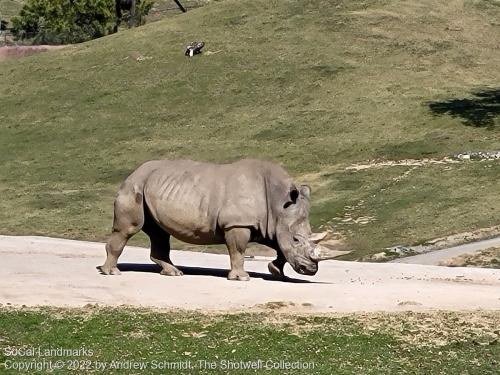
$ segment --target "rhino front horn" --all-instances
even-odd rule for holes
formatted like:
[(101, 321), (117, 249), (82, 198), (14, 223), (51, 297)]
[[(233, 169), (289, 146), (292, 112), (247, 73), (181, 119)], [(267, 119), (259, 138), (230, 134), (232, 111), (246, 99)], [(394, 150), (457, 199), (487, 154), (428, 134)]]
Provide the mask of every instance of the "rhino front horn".
[(316, 261), (318, 262), (320, 261), (332, 259), (337, 257), (346, 252), (344, 252), (333, 250), (321, 245), (317, 245), (313, 251), (312, 254), (311, 258)]

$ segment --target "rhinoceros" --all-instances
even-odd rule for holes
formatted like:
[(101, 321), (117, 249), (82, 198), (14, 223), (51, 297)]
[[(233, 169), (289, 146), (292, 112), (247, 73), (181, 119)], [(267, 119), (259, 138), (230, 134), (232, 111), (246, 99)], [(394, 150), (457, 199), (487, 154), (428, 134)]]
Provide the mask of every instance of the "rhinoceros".
[(184, 274), (172, 264), (170, 257), (170, 235), (184, 242), (198, 245), (225, 244), (228, 249), (230, 260), (229, 280), (249, 280), (249, 275), (244, 269), (244, 253), (249, 242), (254, 242), (268, 246), (277, 251), (277, 258), (268, 264), (269, 272), (278, 277), (284, 276), (283, 268), (287, 261), (297, 273), (305, 275), (314, 275), (318, 269), (318, 261), (334, 257), (330, 250), (318, 244), (325, 234), (313, 234), (309, 223), (310, 189), (307, 185), (297, 186), (283, 168), (274, 162), (250, 159), (245, 159), (233, 163), (217, 164), (187, 160), (156, 160), (145, 162), (126, 178), (119, 190), (114, 203), (114, 218), (112, 232), (106, 245), (107, 258), (104, 264), (98, 267), (104, 275), (120, 275), (117, 262), (127, 241), (135, 234), (141, 230), (149, 236), (151, 243), (150, 259), (161, 267), (163, 275), (178, 276)]

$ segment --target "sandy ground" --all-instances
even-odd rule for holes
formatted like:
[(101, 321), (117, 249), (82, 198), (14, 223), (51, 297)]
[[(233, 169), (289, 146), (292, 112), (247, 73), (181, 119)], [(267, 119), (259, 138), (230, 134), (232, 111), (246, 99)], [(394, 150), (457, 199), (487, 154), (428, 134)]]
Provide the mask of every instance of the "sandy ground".
[(226, 255), (173, 251), (172, 259), (186, 274), (181, 277), (162, 276), (149, 260), (149, 251), (143, 248), (127, 247), (120, 259), (121, 276), (101, 276), (94, 267), (104, 262), (104, 244), (97, 243), (37, 237), (0, 236), (0, 255), (3, 263), (0, 269), (0, 303), (15, 305), (83, 306), (87, 304), (148, 306), (149, 307), (218, 310), (257, 308), (276, 308), (306, 312), (388, 311), (441, 309), (454, 310), (500, 309), (500, 270), (467, 268), (451, 268), (421, 265), (386, 263), (360, 263), (329, 260), (322, 263), (316, 277), (299, 276), (287, 266), (286, 273), (292, 278), (285, 282), (273, 280), (267, 272), (268, 258), (258, 257), (246, 260), (246, 268), (253, 278), (248, 282), (227, 281), (225, 277), (230, 258)]

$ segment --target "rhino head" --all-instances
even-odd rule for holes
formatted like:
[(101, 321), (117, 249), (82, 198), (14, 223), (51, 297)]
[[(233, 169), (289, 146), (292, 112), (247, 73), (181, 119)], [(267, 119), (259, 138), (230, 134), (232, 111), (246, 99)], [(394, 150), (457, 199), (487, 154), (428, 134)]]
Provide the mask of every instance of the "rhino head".
[(326, 233), (321, 233), (313, 234), (309, 222), (310, 199), (311, 189), (307, 186), (303, 184), (300, 188), (292, 187), (284, 204), (279, 210), (277, 217), (276, 236), (279, 247), (287, 261), (297, 273), (308, 275), (314, 275), (318, 269), (318, 262), (322, 260), (331, 259), (335, 256), (330, 250), (318, 244), (326, 235)]

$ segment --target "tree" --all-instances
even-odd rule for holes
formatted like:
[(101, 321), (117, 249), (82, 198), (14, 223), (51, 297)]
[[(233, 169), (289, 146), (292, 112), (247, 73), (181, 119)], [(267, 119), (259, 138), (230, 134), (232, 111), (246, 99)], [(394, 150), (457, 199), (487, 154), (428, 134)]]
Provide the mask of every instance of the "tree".
[(0, 31), (4, 31), (7, 30), (8, 22), (6, 20), (0, 19)]
[[(101, 37), (112, 32), (115, 20), (115, 0), (28, 0), (21, 10), (19, 16), (11, 18), (13, 36), (17, 39), (23, 40), (30, 39), (35, 44), (65, 44), (82, 42)], [(152, 7), (143, 6), (151, 0), (142, 0), (143, 5), (137, 7), (138, 12), (142, 12), (139, 16), (141, 20)]]
[(152, 8), (154, 4), (153, 0), (115, 0), (115, 14), (116, 18), (115, 25), (113, 31), (117, 32), (120, 25), (122, 21), (124, 11), (127, 12), (127, 16), (126, 16), (128, 27), (133, 27), (145, 24), (145, 17), (149, 12)]

